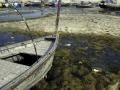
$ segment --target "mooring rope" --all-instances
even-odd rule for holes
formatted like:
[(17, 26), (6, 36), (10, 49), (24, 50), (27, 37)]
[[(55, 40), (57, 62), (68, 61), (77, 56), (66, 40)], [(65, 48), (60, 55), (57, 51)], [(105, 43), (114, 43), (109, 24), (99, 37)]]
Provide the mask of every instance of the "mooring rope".
[[(11, 5), (11, 3), (9, 1), (8, 3), (10, 6), (12, 8), (18, 12), (16, 12), (19, 16), (20, 14), (20, 16), (24, 22), (27, 28), (27, 31), (31, 40), (35, 51), (36, 56), (36, 58), (38, 54), (37, 53), (37, 49), (35, 44), (34, 39), (31, 34), (30, 35), (31, 30), (25, 18), (22, 14), (15, 6)], [(58, 34), (59, 21), (60, 13), (61, 4), (61, 0), (59, 0), (57, 6), (57, 13), (55, 27), (55, 33), (53, 34)], [(38, 58), (37, 57), (37, 59), (38, 59)]]
[(57, 6), (57, 14), (55, 26), (55, 34), (59, 33), (58, 32), (59, 22), (60, 14), (61, 4), (61, 0), (59, 0)]
[[(10, 2), (7, 3), (10, 5), (11, 8), (15, 9), (17, 12), (18, 15), (20, 15), (26, 26), (27, 27), (27, 31), (31, 40), (35, 51), (35, 54), (36, 54), (36, 58), (38, 54), (37, 54), (37, 48), (36, 48), (36, 45), (35, 46), (34, 40), (32, 36), (30, 33), (31, 31), (30, 27), (29, 26), (24, 16), (21, 13), (15, 6), (12, 5), (12, 6)], [(38, 58), (37, 59), (38, 59)]]

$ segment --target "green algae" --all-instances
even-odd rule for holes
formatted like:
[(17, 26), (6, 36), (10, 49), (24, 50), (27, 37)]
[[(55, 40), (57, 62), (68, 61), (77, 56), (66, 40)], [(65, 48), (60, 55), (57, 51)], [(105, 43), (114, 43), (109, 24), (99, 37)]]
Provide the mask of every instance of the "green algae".
[[(36, 90), (38, 89), (47, 90), (110, 90), (112, 86), (118, 82), (120, 82), (120, 51), (120, 46), (119, 48), (120, 42), (120, 38), (110, 35), (105, 34), (105, 35), (77, 34), (72, 34), (60, 33), (60, 39), (58, 48), (56, 52), (54, 60), (52, 69), (49, 71), (47, 79), (45, 79), (41, 81), (35, 86), (36, 88)], [(92, 69), (94, 63), (96, 68), (97, 67), (98, 67), (102, 69), (102, 71), (98, 73), (93, 72)], [(71, 43), (71, 46), (68, 47), (63, 45), (67, 43)], [(43, 83), (47, 86), (46, 87), (42, 87)], [(115, 64), (114, 60), (117, 60)], [(33, 87), (31, 90), (32, 90), (35, 88)]]
[[(32, 90), (40, 90), (38, 89), (45, 90), (99, 90), (109, 90), (111, 86), (120, 81), (120, 37), (116, 37), (111, 35), (106, 34), (102, 35), (84, 34), (76, 34), (60, 33), (60, 38), (58, 48), (57, 48), (54, 60), (52, 69), (49, 71), (47, 79), (44, 79), (31, 89)], [(27, 31), (26, 33), (26, 30), (22, 30), (14, 29), (9, 29), (5, 31), (7, 32), (8, 31), (13, 33), (16, 34), (20, 34), (29, 35)], [(47, 35), (52, 33), (48, 33), (37, 31), (31, 31), (30, 34), (34, 36), (39, 37), (43, 35)], [(98, 73), (94, 73), (92, 70), (93, 67), (98, 67), (102, 69), (102, 71)], [(64, 45), (68, 43), (72, 43), (70, 47)], [(112, 62), (115, 61), (117, 62)]]

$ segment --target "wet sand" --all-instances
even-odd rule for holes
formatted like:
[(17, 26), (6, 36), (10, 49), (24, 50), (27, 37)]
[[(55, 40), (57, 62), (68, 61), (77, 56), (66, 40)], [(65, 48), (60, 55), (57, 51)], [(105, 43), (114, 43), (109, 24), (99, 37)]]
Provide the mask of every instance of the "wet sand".
[[(120, 36), (120, 17), (118, 16), (107, 15), (97, 14), (61, 14), (60, 19), (59, 27), (59, 31), (67, 32), (72, 33), (86, 33), (103, 34), (110, 34), (114, 36)], [(36, 30), (48, 32), (54, 32), (55, 28), (55, 20), (56, 16), (55, 15), (53, 16), (45, 17), (37, 19), (29, 20), (27, 21), (31, 29), (32, 30)], [(20, 21), (16, 22), (8, 22), (0, 23), (0, 27), (2, 31), (2, 28), (10, 27), (13, 28), (24, 29), (22, 30), (26, 29), (26, 27), (24, 23), (22, 22), (24, 21)]]

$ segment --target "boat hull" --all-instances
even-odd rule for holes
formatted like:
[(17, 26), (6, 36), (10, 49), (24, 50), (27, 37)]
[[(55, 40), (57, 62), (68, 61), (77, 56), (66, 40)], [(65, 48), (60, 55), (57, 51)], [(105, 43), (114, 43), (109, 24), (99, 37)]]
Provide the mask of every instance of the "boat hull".
[(120, 6), (111, 5), (107, 5), (99, 4), (99, 7), (105, 10), (116, 11), (120, 11)]
[(0, 87), (0, 90), (28, 90), (37, 83), (45, 77), (50, 69), (52, 65), (55, 52), (56, 49), (58, 44), (59, 35), (55, 36), (50, 37), (52, 36), (45, 37), (45, 40), (50, 41), (53, 43), (51, 44), (50, 45), (50, 46), (47, 52), (42, 56), (28, 69), (18, 76), (6, 84), (4, 86)]
[(20, 83), (18, 83), (20, 84), (12, 88), (12, 90), (28, 90), (33, 86), (39, 82), (39, 81), (45, 77), (46, 77), (46, 75), (50, 69), (51, 69), (54, 56), (54, 53), (48, 57), (48, 61), (47, 59), (43, 64), (44, 65), (39, 66), (34, 72), (35, 73), (33, 73), (28, 77)]
[(91, 5), (76, 5), (76, 8), (93, 8), (93, 6)]
[[(53, 61), (54, 55), (54, 53), (51, 53), (51, 54), (47, 56), (45, 61), (40, 65), (39, 64), (37, 68), (33, 66), (32, 68), (34, 68), (32, 69), (36, 68), (34, 71), (29, 73), (29, 77), (28, 75), (27, 77), (25, 73), (23, 77), (25, 78), (21, 79), (21, 77), (19, 77), (17, 82), (13, 81), (11, 82), (13, 83), (10, 83), (2, 88), (0, 90), (28, 90), (33, 86), (36, 84), (45, 77), (46, 77), (47, 74), (50, 69), (51, 69)], [(13, 84), (14, 83), (16, 84)]]

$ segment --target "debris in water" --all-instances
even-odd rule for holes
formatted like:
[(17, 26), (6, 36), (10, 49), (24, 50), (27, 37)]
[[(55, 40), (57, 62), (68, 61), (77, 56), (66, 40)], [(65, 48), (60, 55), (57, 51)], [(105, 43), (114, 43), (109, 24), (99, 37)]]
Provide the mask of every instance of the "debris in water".
[(72, 45), (69, 43), (64, 45), (67, 47), (70, 47)]

